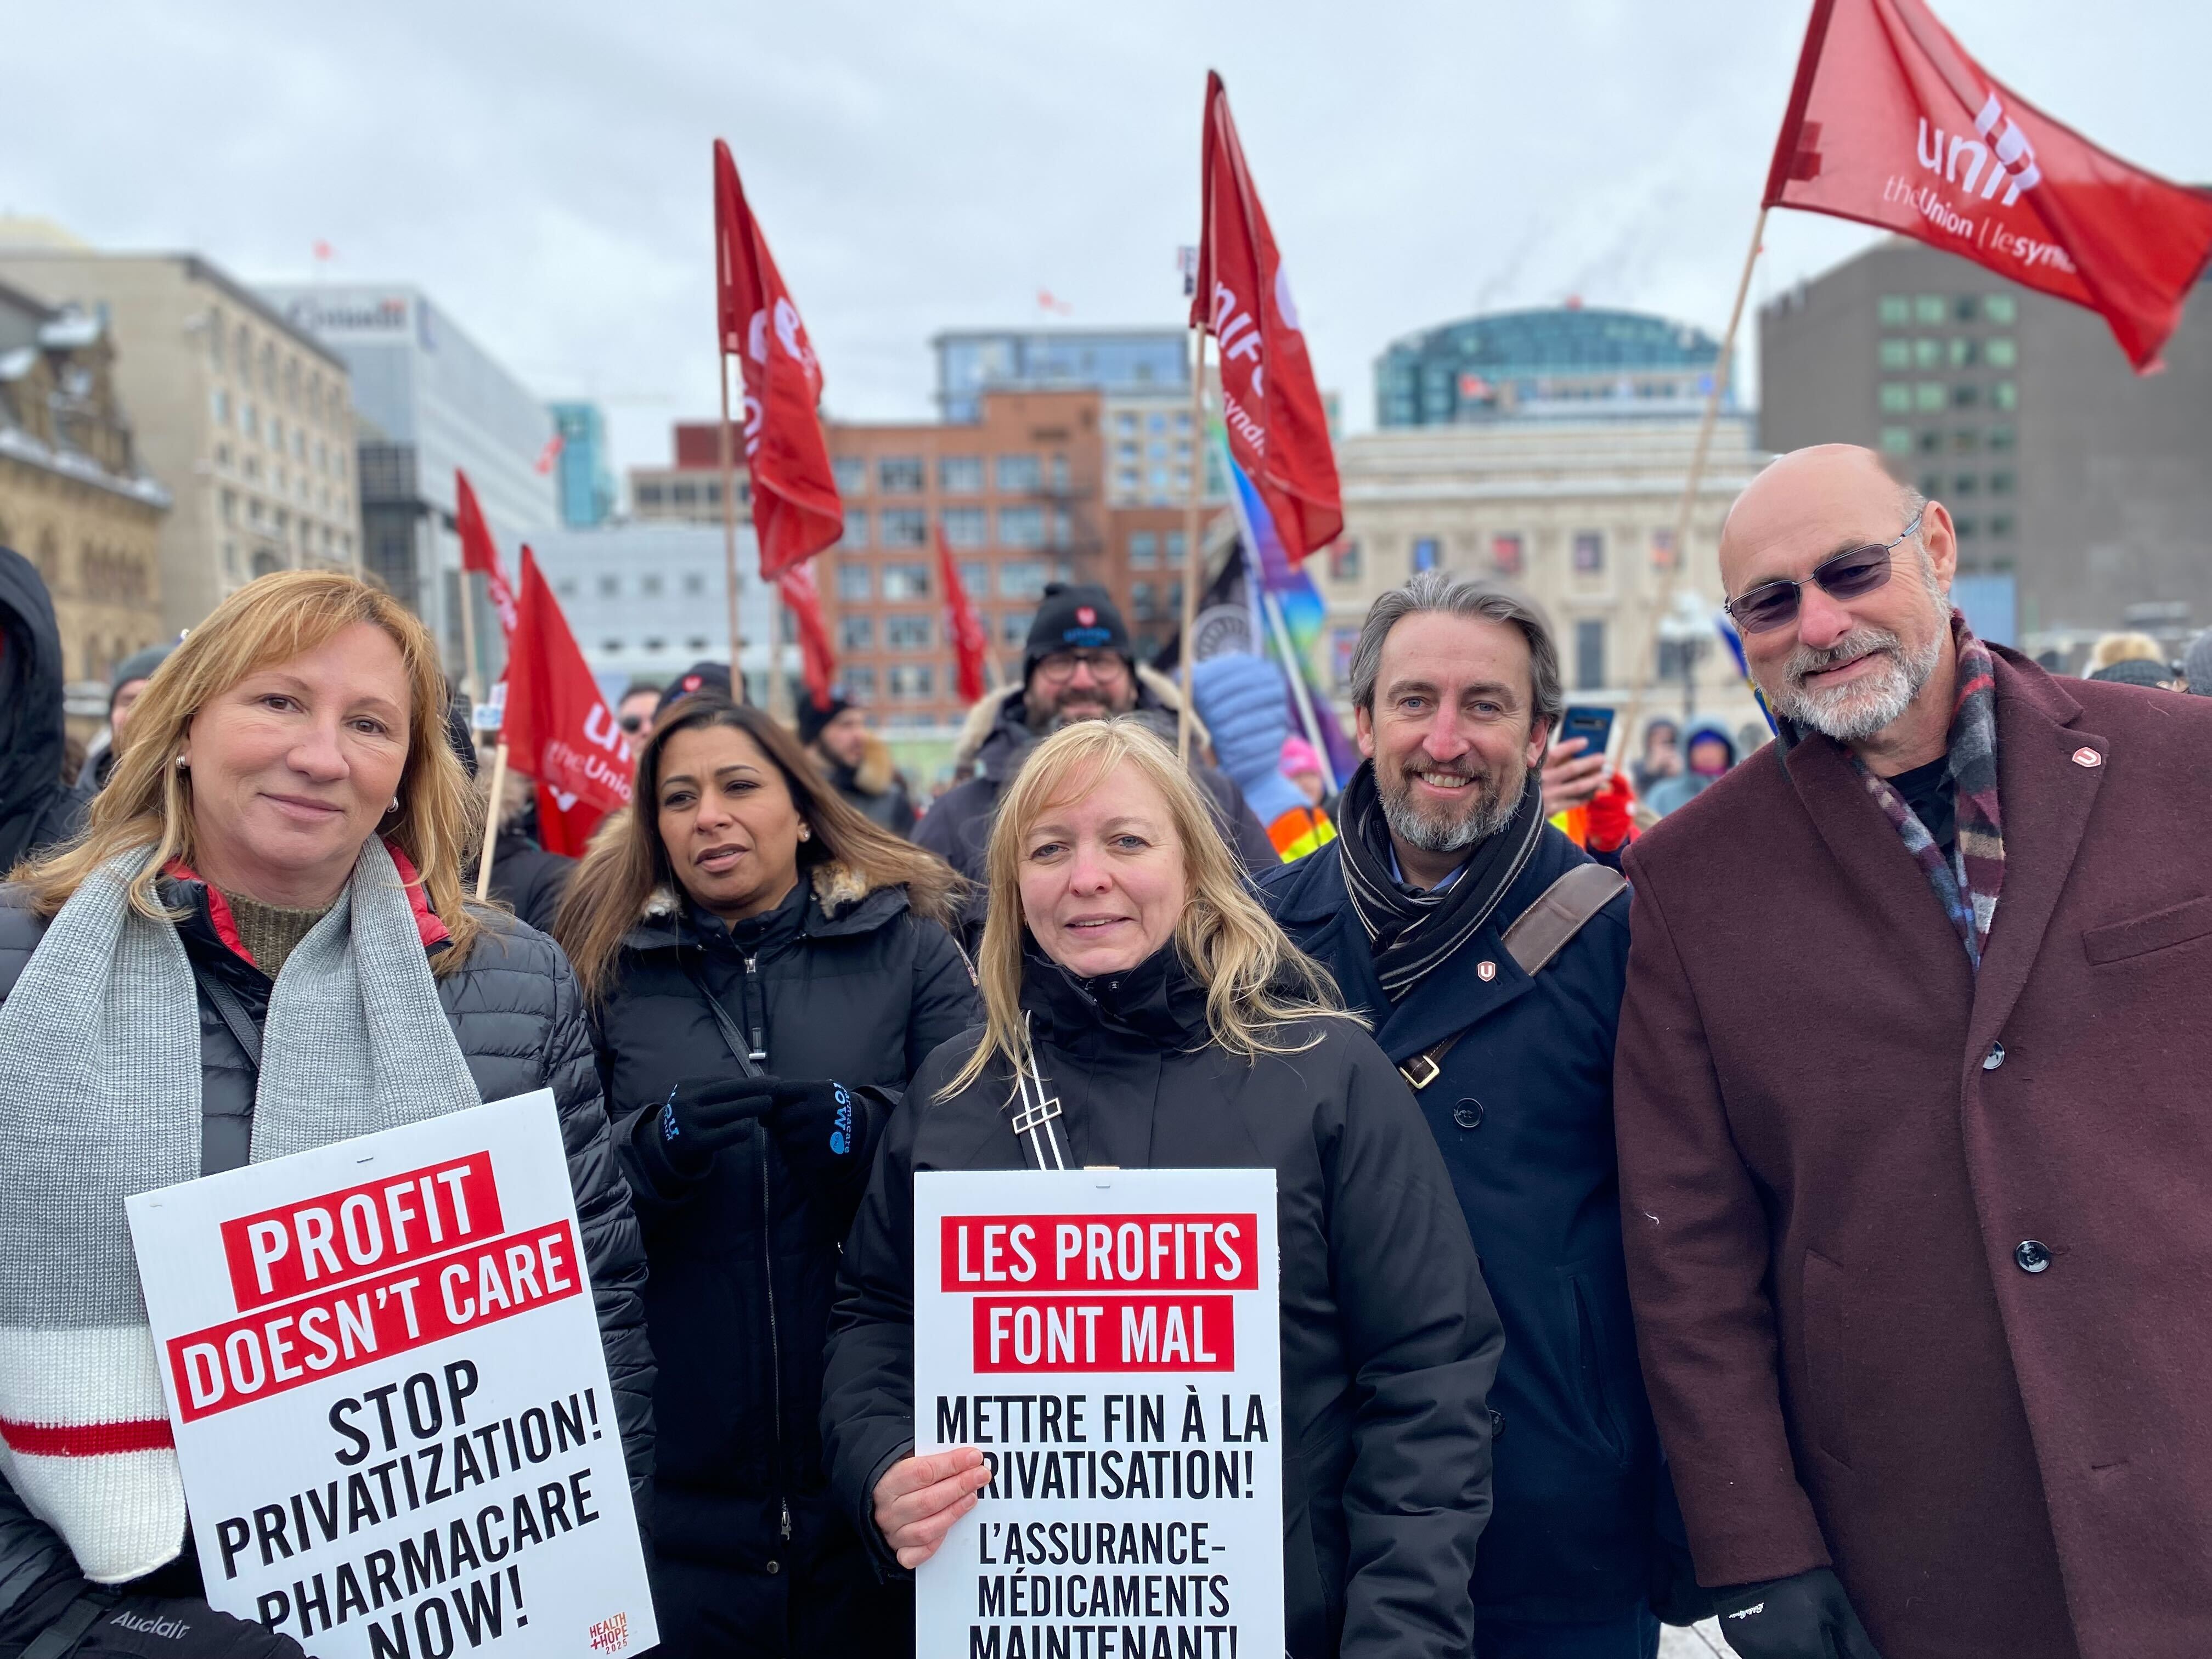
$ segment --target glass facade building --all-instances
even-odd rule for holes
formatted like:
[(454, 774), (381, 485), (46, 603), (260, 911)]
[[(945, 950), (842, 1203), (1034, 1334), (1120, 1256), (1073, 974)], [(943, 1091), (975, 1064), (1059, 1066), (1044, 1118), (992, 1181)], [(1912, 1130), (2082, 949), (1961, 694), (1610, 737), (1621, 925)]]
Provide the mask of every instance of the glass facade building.
[(1187, 331), (1180, 329), (988, 331), (945, 332), (931, 341), (937, 360), (937, 396), (942, 418), (950, 422), (970, 423), (981, 417), (981, 396), (985, 390), (1098, 390), (1108, 397), (1180, 394), (1187, 398), (1189, 386)]
[(1585, 419), (1612, 415), (1644, 418), (1668, 413), (1698, 414), (1711, 390), (1719, 343), (1699, 328), (1654, 315), (1570, 306), (1497, 313), (1465, 319), (1402, 338), (1389, 347), (1376, 364), (1376, 415), (1380, 427), (1413, 427), (1549, 416)]
[(589, 402), (563, 401), (547, 405), (561, 443), (556, 465), (556, 482), (562, 524), (569, 528), (591, 528), (604, 523), (615, 511), (615, 486), (608, 460), (608, 443), (604, 414), (597, 405)]

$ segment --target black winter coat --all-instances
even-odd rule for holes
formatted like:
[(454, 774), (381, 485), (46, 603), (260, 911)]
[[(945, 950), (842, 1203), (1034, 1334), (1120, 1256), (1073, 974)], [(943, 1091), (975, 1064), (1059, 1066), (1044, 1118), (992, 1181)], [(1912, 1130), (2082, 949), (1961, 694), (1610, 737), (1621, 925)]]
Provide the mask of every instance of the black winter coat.
[[(1278, 1179), (1287, 1639), (1293, 1659), (1344, 1654), (1374, 1659), (1467, 1659), (1474, 1637), (1468, 1583), (1490, 1505), (1490, 1421), (1485, 1401), (1503, 1339), (1445, 1170), (1401, 1078), (1363, 1031), (1348, 1020), (1304, 1020), (1290, 1035), (1314, 1046), (1248, 1063), (1206, 1041), (1203, 995), (1170, 946), (1121, 979), (1081, 984), (1042, 960), (1032, 960), (1023, 988), (1043, 1075), (1063, 1106), (1070, 1163), (1133, 1168), (1273, 1168)], [(930, 1056), (888, 1132), (849, 1242), (831, 1334), (823, 1424), (836, 1494), (886, 1561), (890, 1557), (871, 1519), (873, 1489), (886, 1468), (913, 1449), (913, 1174), (921, 1170), (1022, 1169), (1025, 1161), (1003, 1107), (1013, 1087), (1003, 1064), (949, 1100), (938, 1094), (975, 1048), (972, 1031)]]
[(1626, 1615), (1648, 1595), (1655, 1511), (1656, 1436), (1640, 1372), (1627, 1293), (1613, 1121), (1613, 1056), (1628, 950), (1627, 894), (1618, 895), (1537, 976), (1525, 975), (1505, 950), (1501, 934), (1563, 872), (1589, 860), (1556, 829), (1546, 828), (1528, 862), (1480, 930), (1394, 1007), (1376, 980), (1369, 941), (1348, 901), (1339, 850), (1329, 846), (1263, 878), (1261, 896), (1293, 941), (1332, 972), (1347, 1004), (1374, 1020), (1376, 1041), (1395, 1065), (1460, 1031), (1437, 1079), (1415, 1096), (1449, 1172), (1508, 1337), (1491, 1404), (1502, 1420), (1495, 1455), (1495, 1513), (1475, 1575), (1473, 1598), (1485, 1616), (1594, 1621)]
[[(632, 1490), (641, 1498), (653, 1467), (653, 1357), (647, 1343), (642, 1302), (646, 1256), (627, 1188), (616, 1162), (579, 989), (565, 957), (550, 939), (500, 912), (478, 912), (483, 928), (464, 965), (437, 981), (440, 999), (477, 1087), (487, 1102), (549, 1087), (555, 1095)], [(198, 1000), (202, 1062), (203, 1174), (238, 1167), (246, 1163), (256, 1078), (246, 1056), (202, 989)], [(0, 1647), (30, 1639), (36, 1631), (17, 1628), (29, 1590), (70, 1560), (67, 1546), (0, 1480)], [(240, 952), (234, 934), (219, 927), (205, 886), (198, 881), (163, 879), (159, 890), (169, 906), (189, 913), (179, 927), (195, 969), (230, 986), (258, 1024), (264, 1017), (273, 983)], [(0, 1003), (5, 1000), (46, 931), (20, 887), (0, 887)], [(195, 1556), (189, 1543), (183, 1556), (142, 1582), (150, 1593), (179, 1597), (202, 1595)], [(444, 950), (443, 931), (424, 910), (426, 947), (433, 956)]]
[[(629, 934), (596, 1023), (600, 1062), (653, 1264), (645, 1304), (659, 1370), (655, 1543), (661, 1555), (754, 1571), (850, 1540), (826, 1495), (816, 1415), (821, 1391), (821, 1358), (840, 1249), (877, 1140), (909, 1077), (931, 1049), (976, 1018), (973, 976), (948, 933), (910, 912), (903, 886), (864, 892), (858, 878), (824, 865), (774, 911), (731, 928), (706, 913), (666, 901)], [(706, 1176), (672, 1192), (659, 1188), (631, 1150), (639, 1117), (656, 1113), (678, 1080), (732, 1071), (731, 1051), (690, 974), (693, 971), (766, 1055), (762, 1070), (793, 1079), (836, 1079), (854, 1091), (859, 1144), (848, 1190), (819, 1191), (793, 1176), (764, 1130), (720, 1153)]]
[(92, 788), (76, 789), (64, 782), (64, 653), (51, 598), (34, 565), (12, 550), (0, 546), (0, 875), (21, 859), (68, 838), (82, 827)]
[(551, 933), (560, 904), (578, 862), (575, 859), (545, 850), (526, 830), (513, 826), (502, 830), (495, 841), (489, 896), (507, 904), (518, 917), (542, 932)]

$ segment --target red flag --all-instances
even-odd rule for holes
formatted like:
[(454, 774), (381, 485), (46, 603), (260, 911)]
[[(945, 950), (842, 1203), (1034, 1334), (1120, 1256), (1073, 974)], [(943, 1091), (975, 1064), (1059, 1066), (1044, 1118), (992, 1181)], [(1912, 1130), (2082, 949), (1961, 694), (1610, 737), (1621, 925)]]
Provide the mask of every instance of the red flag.
[(762, 576), (769, 580), (834, 543), (842, 534), (842, 512), (817, 410), (823, 386), (818, 361), (745, 198), (727, 145), (719, 139), (714, 146), (720, 351), (739, 357), (744, 380), (744, 453), (750, 473)]
[(603, 815), (624, 806), (630, 799), (634, 763), (629, 743), (594, 681), (550, 588), (526, 545), (522, 550), (520, 615), (508, 663), (502, 739), (508, 747), (510, 765), (539, 783), (542, 840), (549, 851), (579, 856)]
[(464, 570), (481, 572), (486, 578), (487, 596), (500, 618), (503, 635), (511, 644), (518, 622), (515, 598), (501, 569), (495, 547), (479, 505), (465, 472), (456, 468), (457, 520)]
[(811, 562), (803, 562), (785, 571), (777, 580), (782, 602), (795, 617), (802, 655), (802, 671), (807, 691), (817, 708), (829, 706), (836, 664), (821, 612), (818, 591)]
[(1764, 204), (1802, 208), (1881, 226), (1972, 260), (2027, 287), (2099, 311), (2139, 372), (2151, 367), (2179, 319), (2185, 296), (2212, 254), (2212, 191), (2176, 185), (2119, 160), (2039, 111), (1981, 70), (1920, 0), (1816, 0), (1772, 163)]
[(958, 695), (963, 703), (974, 703), (983, 696), (986, 683), (986, 656), (988, 642), (987, 631), (974, 611), (940, 524), (935, 535), (941, 580), (946, 598), (946, 629), (956, 651)]
[(1224, 422), (1232, 453), (1258, 489), (1292, 558), (1298, 559), (1335, 539), (1343, 526), (1340, 492), (1326, 416), (1278, 250), (1245, 161), (1219, 76), (1209, 71), (1205, 117), (1202, 227), (1191, 320), (1218, 341)]

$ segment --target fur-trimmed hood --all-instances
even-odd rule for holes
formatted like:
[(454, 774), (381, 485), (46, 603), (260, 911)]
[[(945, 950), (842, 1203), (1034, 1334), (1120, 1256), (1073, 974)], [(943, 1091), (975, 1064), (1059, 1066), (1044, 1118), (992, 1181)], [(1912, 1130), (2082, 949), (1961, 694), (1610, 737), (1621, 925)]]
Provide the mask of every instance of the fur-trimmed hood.
[[(1005, 732), (1000, 741), (1009, 748), (1005, 758), (1013, 758), (1038, 739), (1028, 726), (1023, 708), (1024, 685), (1018, 684), (992, 690), (972, 706), (964, 719), (955, 755), (956, 769), (983, 762), (987, 772), (994, 770), (985, 750), (995, 748), (994, 735)], [(1172, 720), (1179, 715), (1182, 700), (1178, 682), (1147, 666), (1137, 665), (1134, 671), (1139, 690), (1136, 712), (1164, 714)], [(1192, 721), (1194, 743), (1202, 750), (1210, 746), (1210, 736), (1194, 712)]]
[[(870, 884), (860, 872), (840, 861), (828, 860), (813, 866), (806, 875), (812, 899), (808, 908), (826, 925), (880, 924), (873, 911), (880, 908), (885, 916), (906, 905), (906, 893), (902, 884)], [(666, 884), (654, 890), (640, 910), (640, 927), (654, 934), (654, 943), (666, 943), (669, 927), (673, 923), (679, 933), (688, 926), (690, 907), (678, 890)], [(865, 901), (888, 895), (883, 906), (869, 906), (871, 915), (864, 919), (859, 913)]]
[[(886, 743), (874, 732), (866, 733), (861, 759), (851, 771), (850, 787), (867, 795), (881, 795), (892, 788), (896, 781), (896, 762)], [(809, 754), (823, 776), (836, 785), (843, 769), (840, 763), (817, 749), (810, 748)]]

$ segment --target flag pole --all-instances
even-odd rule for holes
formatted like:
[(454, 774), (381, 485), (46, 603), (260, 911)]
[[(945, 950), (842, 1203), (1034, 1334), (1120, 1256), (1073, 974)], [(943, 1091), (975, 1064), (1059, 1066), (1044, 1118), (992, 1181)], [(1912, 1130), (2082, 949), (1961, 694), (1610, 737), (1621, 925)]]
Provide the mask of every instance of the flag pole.
[(1633, 740), (1633, 726), (1650, 691), (1654, 672), (1656, 618), (1669, 611), (1688, 562), (1687, 538), (1720, 410), (1730, 379), (1734, 349), (1770, 210), (1763, 204), (1755, 221), (1753, 232), (1740, 274), (1726, 329), (1721, 340), (1712, 381), (1703, 412), (1673, 530), (1671, 567), (1658, 594), (1653, 627), (1645, 630), (1638, 677), (1620, 724), (1625, 730), (1623, 754)]
[(491, 775), (489, 799), (474, 896), (480, 904), (487, 900), (495, 854), (496, 834), (501, 819), (504, 787), (508, 762), (508, 746), (502, 738), (496, 746)]
[(1190, 480), (1187, 502), (1179, 645), (1181, 693), (1177, 726), (1178, 761), (1188, 764), (1194, 708), (1194, 625), (1199, 588), (1204, 579), (1205, 564), (1200, 543), (1201, 509), (1206, 466), (1203, 422), (1203, 375), (1206, 333), (1203, 327), (1194, 324), (1190, 423)]
[(780, 582), (765, 583), (769, 613), (771, 665), (767, 707), (771, 716), (787, 725), (796, 724), (788, 681), (787, 649), (784, 625), (784, 608)]
[(482, 699), (474, 621), (471, 574), (465, 562), (460, 572), (459, 604), (465, 658), (464, 684), (471, 708), (471, 725), (474, 708)]
[(720, 397), (720, 419), (719, 428), (719, 460), (721, 475), (721, 500), (725, 544), (727, 617), (732, 696), (738, 703), (747, 702), (742, 661), (743, 640), (740, 623), (739, 574), (736, 525), (733, 453), (731, 431), (727, 356), (718, 337), (717, 363)]

